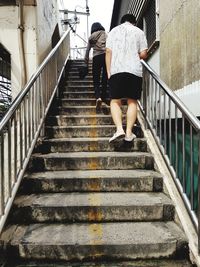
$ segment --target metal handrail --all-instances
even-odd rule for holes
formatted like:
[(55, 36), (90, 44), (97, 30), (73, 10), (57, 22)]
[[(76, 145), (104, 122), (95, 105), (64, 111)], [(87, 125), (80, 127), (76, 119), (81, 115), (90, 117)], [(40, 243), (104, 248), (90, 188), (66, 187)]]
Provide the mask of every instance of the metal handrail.
[[(188, 109), (175, 93), (165, 84), (151, 67), (143, 60), (141, 60), (144, 75), (143, 80), (143, 94), (139, 106), (145, 120), (147, 126), (149, 127), (160, 150), (167, 166), (172, 176), (192, 220), (200, 237), (199, 223), (200, 219), (200, 199), (199, 195), (200, 189), (200, 122)], [(195, 188), (195, 183), (199, 185)], [(195, 155), (195, 149), (197, 150)]]
[(150, 66), (150, 65), (143, 60), (141, 60), (141, 62), (143, 65), (149, 72), (152, 76), (162, 88), (171, 99), (175, 102), (179, 109), (181, 109), (184, 114), (197, 130), (200, 130), (200, 122), (185, 105), (175, 93), (168, 87), (164, 81), (162, 81), (158, 75)]
[(44, 121), (52, 101), (57, 91), (59, 82), (61, 78), (70, 54), (70, 30), (68, 30), (62, 37), (55, 47), (44, 60), (35, 73), (30, 79), (25, 88), (21, 91), (12, 104), (10, 108), (0, 123), (0, 233), (3, 228), (17, 191), (30, 159), (34, 147), (39, 136), (43, 133), (44, 127)]

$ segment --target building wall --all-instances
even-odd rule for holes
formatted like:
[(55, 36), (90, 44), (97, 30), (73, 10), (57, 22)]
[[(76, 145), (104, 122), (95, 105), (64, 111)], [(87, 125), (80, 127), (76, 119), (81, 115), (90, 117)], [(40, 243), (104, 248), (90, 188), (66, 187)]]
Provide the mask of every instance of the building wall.
[(183, 88), (200, 79), (200, 55), (199, 51), (200, 45), (200, 38), (199, 34), (200, 30), (200, 0), (164, 0), (166, 1), (160, 0), (160, 51), (161, 77), (168, 85), (171, 89), (175, 90)]
[(52, 47), (52, 36), (56, 27), (58, 23), (58, 15), (57, 0), (53, 0), (49, 1), (50, 0), (45, 0), (41, 1), (37, 1), (37, 43), (38, 59), (38, 63), (42, 63), (41, 62), (46, 56), (51, 49)]
[[(58, 22), (57, 0), (41, 0), (36, 3), (33, 1), (31, 2), (35, 5), (24, 5), (24, 38), (25, 56), (27, 71), (27, 80), (28, 80), (51, 49), (52, 37), (54, 31)], [(11, 55), (11, 73), (12, 95), (14, 99), (23, 87), (22, 70), (22, 59), (20, 55), (19, 28), (18, 30), (19, 20), (19, 10), (18, 6), (14, 5), (8, 6), (0, 6), (0, 42), (8, 51)]]

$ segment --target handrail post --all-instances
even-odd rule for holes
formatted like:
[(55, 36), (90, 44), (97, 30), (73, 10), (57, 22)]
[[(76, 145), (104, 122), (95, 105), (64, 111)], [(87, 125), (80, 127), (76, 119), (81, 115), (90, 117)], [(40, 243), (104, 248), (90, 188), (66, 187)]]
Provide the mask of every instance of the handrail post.
[(200, 255), (200, 226), (199, 228), (200, 224), (200, 129), (198, 132), (198, 152), (199, 150), (198, 157), (198, 251)]

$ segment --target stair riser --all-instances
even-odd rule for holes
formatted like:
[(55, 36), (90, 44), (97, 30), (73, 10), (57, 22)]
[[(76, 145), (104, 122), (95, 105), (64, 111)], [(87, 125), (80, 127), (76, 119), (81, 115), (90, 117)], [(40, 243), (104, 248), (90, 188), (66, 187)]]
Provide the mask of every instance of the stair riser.
[(63, 88), (63, 93), (66, 92), (83, 92), (88, 93), (93, 92), (94, 94), (94, 89), (93, 85), (75, 85), (71, 86), (73, 85), (67, 86), (69, 85), (64, 85)]
[(81, 93), (79, 88), (77, 92), (76, 91), (72, 92), (74, 91), (70, 92), (63, 92), (64, 99), (65, 98), (80, 98), (78, 99), (83, 98), (84, 100), (84, 98), (86, 99), (91, 98), (89, 99), (94, 99), (95, 95), (94, 96), (94, 91), (82, 92)]
[(67, 108), (61, 107), (54, 111), (57, 113), (55, 114), (66, 115), (70, 114), (75, 115), (89, 115), (102, 114), (109, 115), (110, 113), (110, 109), (108, 108), (103, 108), (97, 112), (96, 107), (87, 107), (85, 108), (81, 107), (77, 107), (71, 106), (73, 107), (65, 107)]
[[(131, 260), (148, 259), (173, 258), (177, 256), (173, 254), (176, 250), (176, 243), (172, 241), (171, 243), (154, 244), (132, 245), (110, 245), (102, 244), (101, 238), (98, 243), (97, 240), (94, 244), (82, 245), (77, 245), (75, 246), (62, 244), (58, 245), (47, 245), (49, 244), (42, 245), (28, 244), (24, 243), (20, 245), (20, 250), (16, 247), (12, 247), (12, 253), (19, 255), (23, 259), (46, 260), (69, 261), (74, 261), (97, 260)], [(185, 250), (182, 255), (186, 254)]]
[(123, 177), (125, 178), (101, 178), (103, 177), (95, 178), (83, 178), (85, 179), (77, 178), (68, 179), (60, 178), (56, 177), (52, 179), (43, 178), (37, 179), (28, 178), (24, 178), (20, 190), (21, 193), (48, 193), (79, 192), (161, 192), (163, 188), (163, 179), (160, 177), (144, 177), (140, 176), (140, 177), (129, 178)]
[(67, 81), (66, 84), (68, 86), (78, 86), (76, 87), (83, 86), (93, 86), (93, 82), (90, 80), (91, 81), (86, 80), (83, 80), (79, 81)]
[[(79, 73), (75, 74), (77, 73), (73, 74), (69, 74), (67, 77), (67, 81), (77, 81), (82, 80), (82, 78), (81, 80), (78, 74)], [(87, 75), (84, 79), (84, 81), (88, 81), (93, 82), (92, 77), (91, 75)]]
[[(54, 127), (46, 127), (46, 135), (50, 138), (64, 138), (83, 137), (88, 137), (92, 138), (103, 137), (111, 137), (114, 133), (116, 130), (115, 126), (107, 125), (103, 126), (105, 127), (89, 127), (85, 126), (81, 127), (68, 127), (64, 128)], [(135, 127), (134, 126), (133, 131), (139, 139), (143, 137), (143, 134), (141, 128), (137, 127)]]
[(48, 117), (46, 123), (46, 125), (59, 126), (73, 126), (80, 125), (78, 126), (93, 125), (112, 125), (113, 123), (111, 116), (99, 117), (70, 117), (61, 116), (57, 117)]
[(56, 128), (46, 128), (46, 135), (50, 138), (63, 138), (82, 137), (89, 137), (93, 138), (98, 137), (111, 137), (113, 134), (115, 130), (115, 129), (114, 125), (113, 127), (101, 128), (86, 128), (88, 127), (80, 128), (63, 128), (65, 129), (60, 128), (54, 129)]
[(63, 107), (74, 106), (96, 106), (96, 99), (77, 99), (69, 100), (71, 99), (65, 100), (67, 99), (60, 101), (59, 101), (61, 106)]
[(105, 151), (109, 152), (110, 151), (133, 151), (131, 152), (137, 151), (146, 152), (147, 150), (147, 145), (146, 140), (137, 139), (132, 143), (125, 142), (119, 145), (114, 146), (109, 144), (108, 141), (101, 140), (99, 141), (72, 141), (58, 142), (60, 141), (53, 142), (49, 141), (45, 141), (38, 151), (42, 153), (46, 153), (55, 152), (79, 152), (83, 151), (87, 152), (91, 151), (92, 152)]
[[(190, 267), (194, 266), (186, 260), (165, 260), (159, 259), (161, 260), (156, 259), (158, 260), (151, 260), (129, 261), (114, 261), (110, 262), (110, 261), (106, 262), (104, 261), (98, 262), (100, 261), (94, 262), (95, 261), (89, 262), (82, 262), (64, 263), (64, 265), (61, 263), (56, 262), (47, 264), (39, 262), (35, 263), (36, 262), (26, 262), (26, 264), (20, 263), (12, 265), (12, 267)], [(8, 266), (7, 265), (4, 267), (11, 267), (10, 265)]]
[(138, 206), (128, 206), (117, 207), (119, 206), (111, 207), (78, 207), (74, 206), (70, 207), (42, 207), (30, 206), (25, 208), (14, 205), (12, 215), (10, 219), (12, 223), (32, 223), (65, 222), (104, 222), (143, 221), (168, 221), (174, 219), (174, 208), (172, 205), (168, 205), (164, 206), (160, 204), (158, 205), (151, 205), (143, 206), (138, 203)]
[[(74, 72), (79, 73), (79, 70), (77, 70), (81, 67), (83, 67), (83, 65), (79, 66), (81, 65), (74, 65), (76, 66), (72, 66), (70, 69), (69, 73)], [(89, 66), (88, 70), (90, 74), (91, 72), (92, 74), (92, 66)]]
[(31, 171), (53, 171), (74, 170), (111, 170), (111, 169), (115, 170), (120, 169), (120, 170), (143, 169), (153, 169), (154, 164), (153, 157), (145, 155), (146, 156), (138, 156), (134, 155), (131, 157), (119, 157), (121, 156), (111, 158), (107, 157), (79, 158), (61, 157), (55, 158), (33, 158), (30, 160), (29, 169)]

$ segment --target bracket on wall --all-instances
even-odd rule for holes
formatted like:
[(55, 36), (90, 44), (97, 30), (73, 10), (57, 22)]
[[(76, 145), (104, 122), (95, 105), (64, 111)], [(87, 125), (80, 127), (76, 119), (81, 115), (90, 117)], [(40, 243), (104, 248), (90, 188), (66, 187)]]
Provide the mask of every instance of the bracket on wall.
[[(23, 0), (23, 5), (28, 6), (36, 6), (37, 4), (37, 0)], [(20, 0), (17, 0), (15, 1), (18, 6)]]

